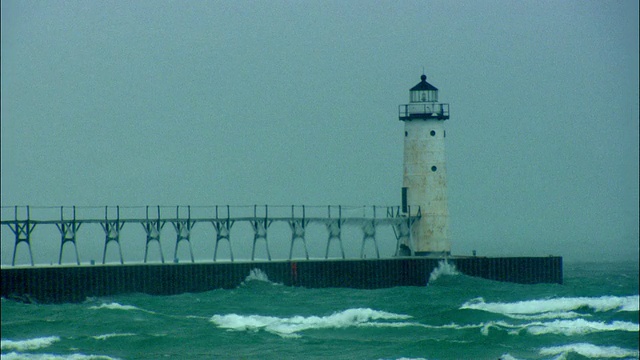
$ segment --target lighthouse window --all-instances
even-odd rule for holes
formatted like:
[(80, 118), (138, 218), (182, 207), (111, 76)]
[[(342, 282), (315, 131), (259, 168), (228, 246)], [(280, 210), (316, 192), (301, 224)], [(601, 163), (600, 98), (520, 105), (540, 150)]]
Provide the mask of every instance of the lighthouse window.
[(408, 133), (406, 130), (405, 132), (405, 137), (409, 136), (408, 135)]
[(431, 136), (435, 136), (436, 134), (437, 133), (433, 130), (431, 130), (430, 133)]
[(432, 166), (431, 169), (434, 173), (437, 169), (437, 167), (436, 166)]

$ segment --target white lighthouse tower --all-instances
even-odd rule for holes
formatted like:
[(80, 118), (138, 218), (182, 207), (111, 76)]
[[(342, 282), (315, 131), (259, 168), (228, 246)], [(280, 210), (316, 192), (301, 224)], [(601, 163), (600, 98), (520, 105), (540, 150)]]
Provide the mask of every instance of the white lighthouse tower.
[(444, 121), (449, 119), (449, 104), (438, 103), (438, 89), (426, 81), (426, 75), (422, 75), (420, 83), (410, 89), (410, 104), (399, 105), (399, 120), (404, 121), (404, 148), (402, 202), (403, 213), (415, 216), (420, 212), (421, 218), (413, 224), (411, 231), (412, 244), (405, 244), (414, 251), (415, 256), (428, 256), (441, 257), (450, 255), (450, 243), (448, 235), (448, 216), (445, 148), (445, 139), (446, 135)]

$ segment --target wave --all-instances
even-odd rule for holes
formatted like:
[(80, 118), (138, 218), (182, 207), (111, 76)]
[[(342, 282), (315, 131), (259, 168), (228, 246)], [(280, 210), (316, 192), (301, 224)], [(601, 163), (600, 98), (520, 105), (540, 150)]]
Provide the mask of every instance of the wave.
[(640, 355), (637, 350), (625, 349), (614, 346), (599, 346), (588, 343), (578, 343), (566, 345), (543, 348), (539, 350), (540, 355), (562, 355), (566, 356), (573, 353), (589, 358), (636, 358)]
[(456, 330), (479, 329), (483, 335), (488, 336), (491, 329), (506, 331), (511, 335), (519, 335), (523, 330), (532, 335), (552, 334), (569, 336), (576, 335), (582, 335), (594, 333), (615, 331), (628, 332), (639, 332), (639, 325), (631, 322), (617, 321), (610, 323), (587, 321), (583, 319), (576, 319), (574, 320), (558, 320), (547, 322), (533, 322), (521, 324), (514, 324), (504, 321), (492, 321), (475, 324), (460, 325), (453, 323), (446, 325), (429, 325), (413, 323), (402, 323), (406, 326), (418, 326), (431, 329), (451, 329)]
[(236, 314), (220, 315), (215, 315), (209, 320), (221, 328), (237, 331), (253, 331), (264, 330), (285, 337), (299, 337), (298, 333), (305, 330), (316, 329), (341, 328), (356, 326), (380, 326), (397, 327), (411, 325), (411, 323), (394, 323), (376, 322), (376, 320), (405, 320), (412, 317), (408, 315), (397, 314), (365, 308), (357, 308), (334, 313), (331, 315), (322, 317), (314, 316), (305, 317), (301, 316), (286, 317), (284, 318), (268, 316), (254, 315), (240, 315)]
[(260, 269), (256, 268), (255, 268), (251, 270), (249, 274), (242, 283), (242, 285), (246, 285), (250, 282), (254, 281), (259, 282), (263, 282), (275, 285), (283, 285), (281, 284), (275, 283), (269, 280), (268, 276), (265, 272)]
[(89, 309), (93, 310), (97, 310), (106, 309), (113, 310), (134, 311), (138, 311), (145, 312), (151, 314), (155, 314), (155, 312), (136, 307), (137, 306), (128, 305), (124, 305), (117, 303), (113, 302), (108, 304), (104, 303), (98, 306), (93, 306), (89, 307)]
[(100, 309), (121, 310), (141, 310), (140, 308), (130, 305), (123, 305), (113, 302), (115, 303), (105, 304), (104, 303), (99, 306), (92, 306), (88, 308), (94, 310)]
[(134, 336), (137, 334), (131, 333), (112, 333), (108, 334), (93, 336), (94, 339), (99, 340), (105, 340), (114, 337), (121, 337), (130, 336)]
[(503, 314), (509, 317), (514, 319), (525, 320), (534, 320), (555, 319), (571, 319), (581, 317), (589, 317), (593, 316), (589, 314), (584, 314), (571, 311), (567, 312), (550, 312), (538, 314), (530, 315)]
[(519, 359), (514, 357), (511, 355), (507, 353), (508, 354), (504, 354), (499, 357), (498, 360), (519, 360)]
[(592, 333), (613, 331), (634, 332), (639, 332), (639, 325), (634, 323), (622, 321), (614, 321), (610, 323), (589, 321), (582, 319), (577, 319), (573, 320), (556, 320), (551, 322), (526, 324), (526, 331), (533, 335), (552, 334), (558, 334), (570, 336), (573, 335), (583, 335)]
[(118, 360), (117, 358), (113, 358), (108, 356), (100, 355), (69, 354), (68, 355), (46, 354), (30, 354), (11, 352), (12, 353), (2, 354), (2, 359), (5, 360)]
[(454, 264), (451, 264), (443, 260), (444, 261), (439, 261), (438, 265), (431, 273), (429, 279), (429, 283), (435, 281), (439, 278), (444, 275), (455, 276), (461, 274), (457, 270)]
[[(61, 340), (56, 336), (51, 336), (49, 337), (44, 337), (25, 340), (0, 340), (0, 349), (4, 351), (5, 350), (16, 350), (21, 351), (30, 350), (34, 350), (47, 347), (56, 342)], [(4, 353), (3, 356), (4, 359)]]
[(491, 328), (506, 331), (512, 335), (519, 335), (523, 330), (532, 335), (539, 335), (550, 334), (570, 336), (577, 335), (582, 335), (595, 333), (616, 331), (627, 332), (639, 332), (639, 325), (634, 323), (621, 321), (615, 321), (611, 323), (588, 321), (581, 319), (576, 319), (572, 320), (557, 320), (549, 322), (534, 322), (522, 324), (511, 324), (504, 321), (492, 321), (478, 325), (481, 329), (481, 333), (487, 337)]
[(479, 329), (483, 335), (488, 336), (491, 329), (505, 331), (512, 335), (519, 335), (524, 331), (531, 335), (538, 335), (551, 334), (568, 336), (617, 331), (622, 332), (639, 332), (639, 324), (622, 321), (614, 321), (610, 323), (590, 321), (584, 319), (558, 320), (545, 322), (537, 321), (520, 324), (514, 324), (504, 321), (492, 321), (476, 324), (468, 324), (462, 325), (453, 323), (444, 325), (432, 325), (406, 321), (391, 321), (395, 320), (407, 320), (413, 318), (408, 315), (396, 314), (364, 308), (350, 309), (324, 317), (312, 316), (307, 317), (297, 316), (283, 318), (270, 316), (229, 314), (225, 315), (215, 315), (208, 320), (221, 328), (236, 331), (257, 331), (262, 330), (285, 337), (298, 337), (301, 331), (316, 329), (356, 327), (374, 327), (395, 328), (411, 326), (432, 329), (449, 329), (456, 330)]
[(465, 302), (459, 309), (470, 309), (496, 313), (511, 317), (526, 315), (536, 316), (539, 318), (564, 317), (565, 318), (575, 316), (571, 311), (586, 307), (598, 312), (612, 311), (627, 312), (638, 311), (639, 295), (618, 297), (614, 296), (561, 298), (522, 301), (510, 303), (486, 303), (483, 298), (478, 298)]

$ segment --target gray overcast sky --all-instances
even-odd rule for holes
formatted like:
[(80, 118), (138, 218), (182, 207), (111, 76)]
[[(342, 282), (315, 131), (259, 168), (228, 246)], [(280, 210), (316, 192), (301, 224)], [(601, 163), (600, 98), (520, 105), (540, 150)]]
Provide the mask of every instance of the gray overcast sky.
[[(447, 164), (451, 232), (454, 254), (470, 254), (474, 248), (482, 255), (563, 255), (569, 260), (638, 260), (638, 1), (56, 1), (2, 1), (1, 47), (1, 205), (201, 205), (290, 204), (399, 205), (402, 182), (403, 123), (398, 121), (397, 106), (408, 102), (408, 90), (418, 82), (424, 66), (429, 81), (440, 89), (440, 100), (451, 104), (451, 119), (447, 121)], [(3, 250), (14, 242), (3, 228)]]

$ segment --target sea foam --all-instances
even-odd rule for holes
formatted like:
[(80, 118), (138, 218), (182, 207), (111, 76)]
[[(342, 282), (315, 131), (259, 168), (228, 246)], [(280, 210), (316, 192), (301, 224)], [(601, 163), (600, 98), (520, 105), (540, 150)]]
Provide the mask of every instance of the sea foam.
[(599, 346), (588, 343), (578, 343), (544, 348), (539, 350), (540, 355), (567, 355), (570, 353), (574, 353), (589, 358), (638, 358), (639, 354), (637, 350), (624, 349), (616, 346)]
[[(30, 350), (34, 350), (47, 347), (56, 342), (60, 340), (60, 338), (56, 336), (51, 336), (49, 337), (43, 337), (25, 340), (1, 340), (0, 345), (1, 350), (14, 350), (21, 351)], [(4, 359), (4, 353), (3, 356)]]
[(622, 321), (614, 321), (610, 323), (592, 321), (588, 321), (583, 319), (575, 319), (573, 320), (557, 320), (550, 322), (525, 324), (528, 333), (535, 335), (550, 334), (558, 334), (570, 336), (575, 335), (583, 335), (592, 333), (616, 331), (629, 332), (639, 332), (639, 325), (634, 323)]
[(51, 354), (35, 354), (10, 352), (12, 353), (2, 354), (2, 359), (5, 360), (117, 360), (119, 359), (107, 356), (99, 355), (72, 354), (65, 355)]
[(489, 330), (494, 329), (507, 331), (510, 335), (519, 335), (523, 330), (532, 335), (539, 335), (552, 334), (568, 336), (617, 331), (622, 332), (639, 332), (639, 325), (634, 323), (621, 321), (614, 321), (609, 323), (593, 321), (589, 321), (582, 319), (574, 319), (572, 320), (558, 320), (547, 322), (533, 322), (521, 324), (513, 324), (503, 321), (491, 321), (480, 325), (482, 334), (486, 336), (489, 335)]
[(109, 304), (102, 304), (99, 306), (91, 306), (89, 309), (95, 310), (100, 309), (121, 310), (142, 310), (137, 307), (130, 305), (122, 305), (118, 303), (111, 303)]
[(386, 326), (395, 327), (402, 326), (397, 323), (392, 323), (374, 322), (377, 320), (403, 320), (411, 318), (411, 316), (380, 311), (364, 308), (357, 308), (334, 313), (330, 315), (321, 317), (317, 316), (307, 316), (279, 317), (256, 315), (241, 315), (235, 314), (219, 315), (215, 315), (209, 320), (221, 328), (238, 331), (254, 331), (263, 330), (286, 337), (297, 337), (299, 332), (312, 329), (343, 328), (355, 326)]
[(151, 314), (157, 314), (153, 311), (147, 310), (134, 306), (130, 305), (124, 305), (117, 303), (113, 302), (113, 303), (106, 304), (104, 303), (98, 306), (92, 306), (88, 308), (92, 310), (97, 310), (106, 309), (111, 310), (134, 311), (139, 311)]
[(111, 334), (106, 334), (95, 336), (93, 336), (94, 339), (99, 340), (104, 340), (115, 337), (123, 337), (130, 336), (134, 336), (137, 334), (131, 333), (109, 333)]
[(486, 303), (483, 298), (478, 298), (468, 301), (461, 306), (460, 309), (470, 309), (502, 314), (507, 316), (529, 314), (556, 314), (560, 317), (566, 317), (567, 312), (586, 307), (598, 312), (613, 311), (638, 311), (638, 303), (639, 299), (638, 295), (621, 297), (613, 296), (560, 298), (522, 301), (510, 303)]
[(519, 360), (519, 359), (507, 353), (508, 354), (504, 354), (497, 359), (499, 360)]

